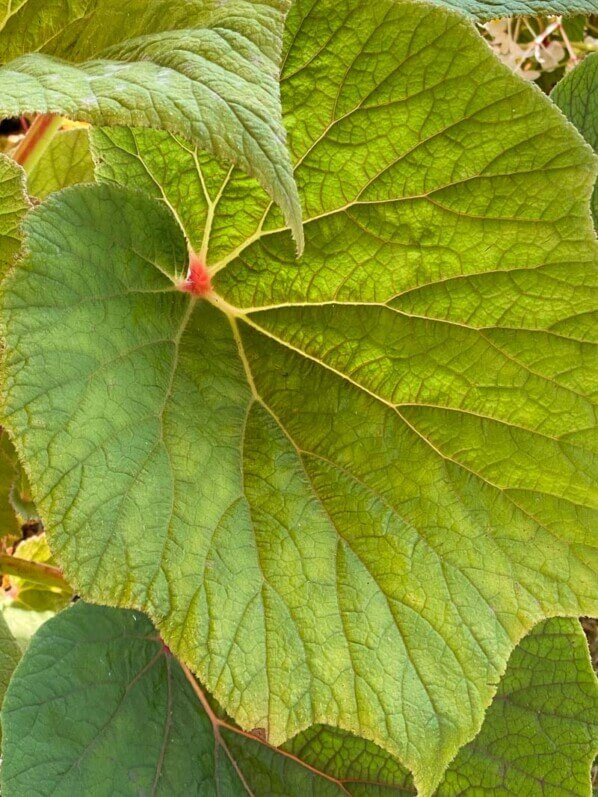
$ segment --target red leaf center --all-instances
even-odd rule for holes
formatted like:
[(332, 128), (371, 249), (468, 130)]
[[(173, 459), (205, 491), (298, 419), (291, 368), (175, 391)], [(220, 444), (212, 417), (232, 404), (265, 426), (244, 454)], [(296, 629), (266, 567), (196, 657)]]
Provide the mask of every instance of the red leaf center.
[(208, 295), (212, 290), (210, 273), (205, 263), (201, 260), (197, 254), (193, 253), (190, 256), (189, 267), (187, 277), (178, 283), (178, 288), (183, 291), (199, 297)]

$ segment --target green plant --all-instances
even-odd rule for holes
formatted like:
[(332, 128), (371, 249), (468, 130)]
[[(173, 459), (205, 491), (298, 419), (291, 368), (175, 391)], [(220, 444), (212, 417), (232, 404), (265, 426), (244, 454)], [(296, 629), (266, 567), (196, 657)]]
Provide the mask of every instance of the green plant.
[[(1, 39), (0, 100), (3, 114), (41, 113), (15, 155), (46, 199), (30, 211), (22, 169), (2, 159), (0, 250), (8, 272), (3, 285), (3, 418), (24, 468), (56, 562), (81, 603), (58, 614), (38, 631), (11, 680), (3, 710), (3, 794), (90, 794), (379, 794), (589, 794), (589, 764), (595, 745), (596, 686), (577, 619), (553, 619), (596, 614), (594, 429), (596, 240), (588, 207), (596, 170), (591, 149), (550, 100), (503, 66), (461, 11), (488, 20), (490, 3), (341, 0), (296, 0), (288, 16), (281, 60), (285, 0), (116, 3), (112, 0), (69, 4), (27, 0), (5, 23)], [(96, 182), (56, 189), (87, 178), (89, 163), (71, 176), (55, 173), (84, 133), (65, 140), (56, 116), (87, 120)], [(59, 570), (22, 556), (23, 578), (61, 584)], [(559, 4), (503, 3), (499, 13), (559, 12)], [(590, 13), (595, 3), (582, 1), (567, 10)]]

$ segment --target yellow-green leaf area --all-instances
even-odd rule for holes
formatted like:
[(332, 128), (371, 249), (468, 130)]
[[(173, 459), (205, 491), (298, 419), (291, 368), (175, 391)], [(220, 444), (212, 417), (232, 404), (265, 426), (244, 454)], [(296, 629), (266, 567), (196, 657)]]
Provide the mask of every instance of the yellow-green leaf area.
[(38, 198), (44, 198), (51, 193), (73, 184), (84, 182), (94, 182), (94, 167), (89, 148), (89, 139), (87, 129), (79, 127), (61, 131), (53, 138), (28, 177), (28, 189), (30, 194)]
[(20, 224), (30, 205), (25, 192), (25, 177), (22, 169), (7, 156), (0, 154), (0, 274), (4, 274), (20, 250)]
[(20, 525), (13, 503), (13, 490), (18, 478), (19, 468), (15, 453), (6, 433), (0, 429), (0, 538), (7, 537), (19, 538), (21, 534)]
[[(57, 587), (41, 585), (18, 576), (12, 575), (7, 579), (10, 590), (10, 606), (13, 611), (21, 610), (39, 613), (51, 611), (56, 612), (63, 608), (71, 602), (73, 596), (66, 583), (63, 590)], [(55, 566), (45, 535), (39, 534), (27, 538), (19, 543), (14, 550), (14, 556), (19, 559)]]

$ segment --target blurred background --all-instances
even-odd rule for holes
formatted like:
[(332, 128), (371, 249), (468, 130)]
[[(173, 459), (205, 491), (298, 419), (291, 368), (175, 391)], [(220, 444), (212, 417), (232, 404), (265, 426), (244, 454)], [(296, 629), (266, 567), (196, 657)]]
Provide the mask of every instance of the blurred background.
[(588, 54), (598, 51), (598, 15), (578, 15), (569, 17), (527, 17), (499, 19), (479, 26), (481, 32), (500, 59), (516, 73), (525, 79), (536, 83), (545, 93), (550, 94), (556, 83)]

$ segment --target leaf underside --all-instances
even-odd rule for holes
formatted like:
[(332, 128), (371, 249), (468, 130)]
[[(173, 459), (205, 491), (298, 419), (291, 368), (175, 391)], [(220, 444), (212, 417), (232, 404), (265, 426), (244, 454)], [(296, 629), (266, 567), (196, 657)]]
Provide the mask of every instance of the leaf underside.
[(457, 11), (466, 13), (478, 21), (483, 22), (493, 19), (523, 15), (559, 15), (592, 14), (598, 13), (598, 0), (431, 0)]
[(301, 213), (281, 120), (278, 78), (283, 26), (290, 0), (233, 0), (224, 4), (216, 0), (192, 0), (183, 4), (170, 0), (135, 0), (124, 4), (119, 0), (78, 0), (65, 15), (64, 9), (44, 0), (30, 0), (19, 8), (0, 30), (0, 78), (0, 116), (17, 116), (25, 112), (54, 113), (95, 124), (126, 125), (164, 129), (186, 136), (194, 144), (254, 175), (280, 206), (302, 249)]
[[(75, 792), (97, 797), (135, 794), (295, 797), (406, 797), (415, 793), (410, 776), (389, 755), (372, 743), (331, 728), (316, 725), (277, 751), (238, 729), (209, 704), (199, 688), (193, 688), (146, 618), (137, 613), (79, 603), (48, 622), (34, 638), (10, 686), (3, 712), (6, 735), (4, 750), (3, 789), (7, 797), (22, 797), (33, 794), (70, 797)], [(589, 795), (589, 769), (598, 729), (593, 719), (598, 711), (598, 691), (582, 630), (577, 620), (553, 619), (538, 626), (514, 651), (497, 694), (476, 740), (462, 750), (437, 792), (437, 797), (456, 797), (488, 793), (523, 794), (533, 797), (549, 794)]]
[[(69, 189), (48, 199), (26, 221), (28, 256), (5, 284), (5, 415), (29, 469), (54, 553), (78, 593), (95, 601), (146, 610), (167, 641), (243, 728), (261, 728), (275, 745), (316, 723), (336, 725), (377, 742), (406, 763), (423, 795), (432, 793), (457, 750), (476, 733), (515, 643), (541, 618), (555, 614), (595, 614), (595, 354), (596, 248), (587, 205), (595, 171), (591, 151), (547, 99), (501, 66), (467, 21), (421, 2), (297, 1), (289, 18), (282, 88), (285, 121), (306, 221), (306, 250), (299, 264), (281, 215), (255, 181), (168, 134), (138, 130), (103, 130), (92, 136), (102, 185)], [(187, 239), (207, 260), (214, 290), (206, 302), (175, 289), (187, 266)]]

